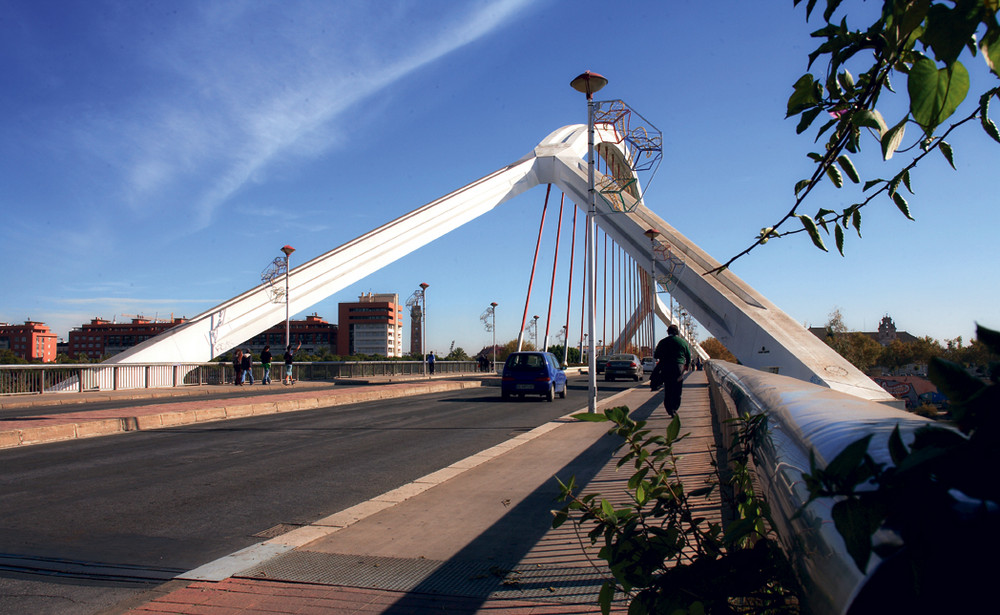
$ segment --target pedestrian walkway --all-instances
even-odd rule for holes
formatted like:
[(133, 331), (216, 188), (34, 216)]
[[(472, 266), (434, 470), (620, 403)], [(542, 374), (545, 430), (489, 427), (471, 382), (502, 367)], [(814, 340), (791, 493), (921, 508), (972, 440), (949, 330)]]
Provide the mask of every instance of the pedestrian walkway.
[[(613, 502), (627, 502), (625, 484), (631, 473), (627, 467), (616, 472), (618, 438), (606, 434), (609, 424), (584, 422), (563, 417), (380, 497), (276, 537), (180, 576), (146, 603), (115, 611), (132, 615), (159, 613), (219, 615), (230, 614), (335, 613), (421, 615), (439, 613), (506, 615), (598, 613), (597, 593), (608, 572), (584, 534), (572, 522), (551, 530), (551, 509), (559, 508), (556, 476), (565, 481), (573, 476), (586, 493), (598, 492)], [(700, 484), (711, 475), (711, 457), (715, 450), (705, 372), (694, 372), (686, 382), (681, 410), (682, 432), (691, 434), (674, 449), (682, 455), (680, 470), (685, 484)], [(655, 430), (664, 430), (668, 422), (661, 404), (662, 395), (640, 385), (603, 401), (598, 409), (625, 404)], [(614, 613), (625, 613), (627, 605), (618, 601)], [(718, 505), (706, 515), (719, 519)]]

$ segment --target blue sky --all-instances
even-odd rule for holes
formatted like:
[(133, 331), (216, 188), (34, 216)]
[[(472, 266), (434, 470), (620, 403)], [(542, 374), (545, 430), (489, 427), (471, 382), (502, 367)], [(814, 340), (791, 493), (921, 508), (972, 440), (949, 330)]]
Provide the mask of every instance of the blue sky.
[[(739, 251), (791, 206), (794, 182), (810, 174), (811, 136), (795, 134), (795, 120), (784, 120), (785, 103), (814, 46), (802, 7), (793, 10), (792, 3), (643, 1), (612, 4), (587, 0), (238, 2), (75, 2), (38, 0), (0, 3), (0, 199), (4, 271), (0, 321), (41, 320), (61, 336), (94, 317), (195, 315), (260, 283), (260, 274), (286, 243), (294, 246), (293, 267), (512, 162), (561, 125), (586, 122), (585, 100), (568, 82), (584, 70), (598, 71), (611, 81), (597, 98), (622, 98), (665, 133), (663, 161), (645, 196), (647, 205), (720, 261)], [(733, 271), (803, 324), (820, 325), (838, 307), (850, 328), (872, 330), (887, 313), (902, 331), (939, 338), (972, 337), (975, 322), (999, 328), (997, 278), (990, 253), (1000, 218), (996, 185), (1000, 147), (975, 126), (952, 138), (958, 173), (939, 156), (924, 162), (915, 174), (911, 223), (885, 198), (864, 212), (864, 240), (849, 239), (846, 257), (821, 253), (803, 235), (772, 242), (734, 264)], [(478, 316), (497, 300), (498, 341), (517, 337), (544, 191), (541, 186), (307, 310), (334, 321), (339, 301), (353, 301), (362, 292), (397, 292), (404, 301), (422, 281), (428, 283), (428, 346), (444, 354), (452, 342), (472, 352), (491, 341)], [(555, 220), (550, 217), (529, 314), (545, 314)], [(858, 199), (859, 189), (823, 187), (806, 207), (839, 209)], [(864, 177), (890, 176), (872, 140), (855, 162)], [(565, 263), (560, 264), (554, 313), (565, 312)], [(976, 86), (988, 83), (978, 57), (968, 63)], [(898, 101), (887, 99), (882, 110), (891, 125), (899, 115)], [(869, 11), (874, 3), (853, 2), (847, 9)]]

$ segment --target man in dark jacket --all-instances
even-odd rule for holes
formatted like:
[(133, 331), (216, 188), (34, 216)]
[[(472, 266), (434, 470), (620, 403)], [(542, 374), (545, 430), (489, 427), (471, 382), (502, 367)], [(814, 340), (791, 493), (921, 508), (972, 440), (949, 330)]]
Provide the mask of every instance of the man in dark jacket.
[(684, 373), (689, 369), (691, 361), (691, 354), (689, 345), (679, 334), (679, 328), (675, 325), (669, 325), (668, 330), (668, 336), (658, 343), (654, 353), (654, 358), (658, 361), (657, 368), (661, 373), (664, 389), (664, 406), (669, 416), (673, 417), (680, 407)]

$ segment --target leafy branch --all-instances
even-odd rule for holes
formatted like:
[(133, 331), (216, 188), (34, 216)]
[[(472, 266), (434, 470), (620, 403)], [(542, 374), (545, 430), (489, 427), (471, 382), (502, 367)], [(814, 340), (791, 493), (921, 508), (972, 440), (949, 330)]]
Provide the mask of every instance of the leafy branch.
[[(911, 444), (906, 445), (897, 426), (887, 442), (892, 465), (877, 463), (869, 453), (871, 435), (853, 442), (821, 469), (812, 457), (810, 473), (803, 476), (812, 501), (819, 498), (833, 498), (833, 521), (858, 569), (864, 574), (873, 553), (879, 555), (894, 581), (895, 606), (903, 612), (975, 611), (972, 607), (988, 599), (994, 581), (992, 572), (979, 566), (982, 553), (995, 553), (1000, 545), (995, 529), (1000, 513), (1000, 488), (992, 472), (1000, 432), (1000, 364), (991, 365), (989, 383), (970, 376), (962, 366), (935, 357), (930, 363), (930, 379), (950, 398), (953, 427), (931, 423), (914, 431)], [(980, 326), (976, 334), (992, 353), (1000, 353), (1000, 333)]]
[[(864, 30), (849, 30), (845, 16), (838, 24), (831, 21), (842, 0), (827, 0), (823, 19), (826, 25), (811, 35), (825, 40), (809, 56), (809, 67), (820, 57), (826, 57), (826, 70), (821, 79), (808, 72), (797, 80), (787, 104), (787, 117), (800, 116), (796, 132), (801, 135), (824, 113), (831, 118), (817, 130), (815, 142), (830, 130), (823, 152), (811, 152), (809, 156), (817, 165), (811, 176), (796, 183), (794, 204), (775, 224), (761, 229), (753, 243), (711, 272), (719, 272), (771, 239), (806, 231), (817, 248), (828, 251), (819, 229), (829, 235), (832, 227), (838, 251), (843, 255), (847, 229), (853, 228), (861, 237), (861, 209), (871, 203), (876, 195), (885, 193), (908, 219), (913, 220), (908, 202), (898, 189), (901, 183), (913, 195), (909, 174), (928, 153), (938, 149), (955, 169), (952, 146), (944, 139), (960, 126), (978, 118), (985, 132), (1000, 144), (1000, 131), (988, 115), (991, 97), (1000, 98), (1000, 87), (993, 87), (980, 96), (977, 108), (963, 119), (950, 125), (939, 137), (934, 132), (957, 111), (969, 92), (969, 73), (958, 59), (966, 50), (974, 56), (979, 49), (990, 72), (1000, 77), (1000, 25), (997, 20), (998, 0), (959, 0), (950, 3), (927, 0), (884, 0), (880, 18)], [(839, 189), (844, 186), (844, 176), (857, 185), (862, 179), (849, 155), (861, 153), (861, 133), (866, 132), (878, 139), (883, 161), (889, 161), (895, 153), (919, 146), (922, 151), (890, 179), (865, 181), (863, 192), (880, 185), (880, 190), (839, 212), (821, 208), (814, 216), (799, 213), (800, 207), (825, 176)], [(906, 75), (909, 109), (895, 125), (889, 127), (876, 107), (883, 91), (894, 92), (890, 79), (896, 72)], [(911, 146), (901, 149), (907, 125), (917, 124), (923, 133)], [(864, 63), (863, 55), (871, 53), (871, 61), (856, 80), (846, 65)], [(818, 0), (808, 0), (806, 11), (809, 20)], [(801, 228), (786, 230), (792, 220), (798, 220)], [(933, 60), (916, 48), (918, 44), (935, 56)]]
[[(598, 597), (603, 613), (608, 613), (617, 593), (630, 599), (629, 613), (663, 613), (682, 612), (723, 613), (790, 612), (786, 600), (793, 585), (775, 543), (770, 540), (769, 509), (753, 492), (748, 466), (751, 447), (762, 432), (764, 417), (745, 417), (725, 469), (716, 466), (718, 481), (688, 490), (679, 478), (673, 446), (687, 437), (680, 434), (680, 418), (674, 417), (663, 435), (652, 435), (645, 422), (630, 419), (627, 406), (608, 409), (603, 415), (581, 413), (574, 416), (582, 420), (614, 423), (609, 432), (624, 438), (620, 447), (628, 450), (617, 463), (619, 468), (631, 462), (635, 470), (628, 482), (629, 505), (615, 505), (597, 493), (577, 495), (575, 479), (560, 483), (563, 508), (554, 512), (553, 528), (571, 519), (576, 525), (595, 524), (588, 534), (591, 545), (604, 540), (598, 556), (607, 561), (612, 578), (605, 581)], [(734, 487), (735, 519), (728, 523), (711, 522), (698, 512), (720, 484)]]

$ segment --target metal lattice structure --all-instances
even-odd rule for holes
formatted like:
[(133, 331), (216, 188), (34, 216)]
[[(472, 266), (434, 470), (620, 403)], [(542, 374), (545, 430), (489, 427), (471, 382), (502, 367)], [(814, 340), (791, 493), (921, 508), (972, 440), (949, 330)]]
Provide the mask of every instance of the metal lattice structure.
[(657, 272), (656, 280), (660, 287), (669, 292), (673, 290), (685, 266), (683, 259), (672, 251), (669, 246), (659, 241), (654, 241), (653, 257), (655, 261), (663, 264), (663, 267), (657, 267)]
[(595, 128), (603, 133), (603, 147), (598, 147), (597, 151), (607, 165), (607, 172), (598, 180), (596, 188), (615, 212), (632, 212), (641, 201), (644, 190), (640, 183), (640, 173), (646, 174), (645, 185), (649, 184), (662, 159), (663, 136), (659, 130), (621, 100), (598, 102), (594, 120)]
[(284, 302), (285, 298), (285, 288), (279, 283), (274, 283), (286, 274), (286, 259), (282, 257), (276, 257), (268, 267), (262, 272), (261, 277), (262, 282), (266, 285), (269, 298), (272, 303), (280, 304)]

